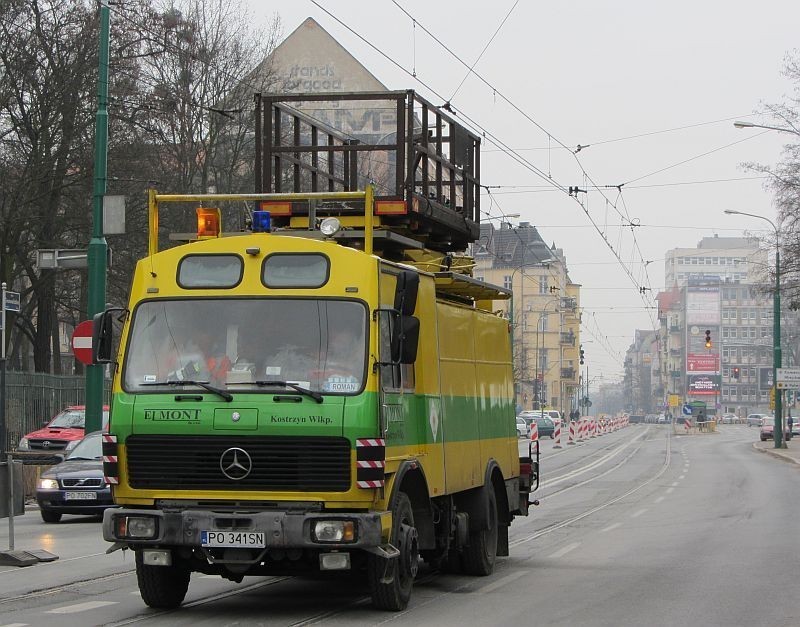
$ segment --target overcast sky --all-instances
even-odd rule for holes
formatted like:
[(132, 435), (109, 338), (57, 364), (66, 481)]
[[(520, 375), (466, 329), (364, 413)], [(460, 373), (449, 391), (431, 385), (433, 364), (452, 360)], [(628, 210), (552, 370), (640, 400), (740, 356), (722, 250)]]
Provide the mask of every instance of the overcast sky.
[[(782, 145), (793, 137), (775, 132), (733, 128), (733, 119), (764, 121), (753, 115), (760, 102), (779, 102), (793, 87), (781, 74), (785, 54), (800, 47), (800, 4), (797, 0), (656, 2), (584, 0), (553, 2), (498, 0), (494, 2), (398, 0), (347, 1), (318, 0), (323, 7), (422, 82), (413, 78), (308, 0), (266, 5), (258, 0), (247, 0), (258, 23), (277, 11), (286, 37), (307, 17), (313, 17), (390, 89), (414, 89), (438, 105), (449, 99), (463, 118), (471, 118), (489, 136), (483, 145), (481, 183), (493, 187), (481, 206), (493, 215), (520, 213), (512, 222), (528, 221), (538, 227), (545, 240), (565, 249), (572, 281), (582, 284), (583, 325), (582, 337), (593, 379), (600, 374), (608, 381), (621, 379), (623, 356), (637, 328), (652, 328), (658, 311), (646, 308), (637, 286), (651, 287), (647, 302), (664, 286), (664, 259), (667, 248), (695, 246), (704, 235), (739, 236), (745, 230), (760, 235), (765, 222), (722, 213), (727, 208), (775, 217), (771, 195), (763, 189), (763, 181), (741, 166), (748, 160), (772, 165), (780, 159)], [(474, 68), (482, 79), (471, 75), (456, 92), (467, 71), (461, 61), (472, 66), (505, 17), (509, 17)], [(492, 143), (493, 136), (530, 163), (525, 168)], [(561, 189), (572, 185), (591, 191), (578, 195), (590, 215)], [(632, 280), (593, 225), (592, 219), (626, 264)], [(458, 56), (460, 62), (423, 30), (423, 26)], [(632, 221), (642, 226), (620, 228)]]

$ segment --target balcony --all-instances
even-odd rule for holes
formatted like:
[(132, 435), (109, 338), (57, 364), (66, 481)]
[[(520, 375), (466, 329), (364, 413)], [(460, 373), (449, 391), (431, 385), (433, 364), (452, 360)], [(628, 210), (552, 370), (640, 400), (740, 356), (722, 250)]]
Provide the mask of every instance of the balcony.
[(682, 352), (682, 348), (671, 348), (668, 353), (672, 356), (681, 356)]
[(560, 301), (560, 306), (561, 310), (570, 313), (575, 313), (577, 309), (577, 303), (575, 298), (567, 297), (562, 297)]
[(683, 374), (683, 372), (679, 370), (671, 370), (669, 375), (673, 378), (680, 378)]
[(683, 328), (677, 325), (670, 325), (669, 328), (669, 332), (672, 333), (677, 333), (681, 331), (682, 329)]
[(575, 369), (573, 368), (561, 368), (561, 379), (574, 379), (575, 375)]
[(571, 332), (560, 332), (560, 344), (563, 346), (570, 346), (575, 347), (575, 336), (574, 332), (570, 331)]

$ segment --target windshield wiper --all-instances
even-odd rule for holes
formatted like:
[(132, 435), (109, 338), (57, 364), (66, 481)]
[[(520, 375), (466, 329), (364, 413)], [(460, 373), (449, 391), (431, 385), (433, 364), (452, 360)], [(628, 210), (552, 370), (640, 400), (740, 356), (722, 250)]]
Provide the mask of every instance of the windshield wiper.
[(254, 382), (255, 385), (260, 386), (279, 386), (291, 388), (304, 395), (306, 395), (313, 399), (318, 403), (323, 403), (323, 397), (320, 393), (303, 387), (291, 382), (278, 380), (260, 380)]
[(161, 386), (165, 385), (172, 386), (188, 386), (193, 385), (198, 386), (218, 395), (227, 402), (233, 402), (233, 397), (230, 393), (211, 385), (207, 381), (191, 380), (167, 380), (169, 381), (157, 382), (147, 382), (140, 384), (144, 386)]

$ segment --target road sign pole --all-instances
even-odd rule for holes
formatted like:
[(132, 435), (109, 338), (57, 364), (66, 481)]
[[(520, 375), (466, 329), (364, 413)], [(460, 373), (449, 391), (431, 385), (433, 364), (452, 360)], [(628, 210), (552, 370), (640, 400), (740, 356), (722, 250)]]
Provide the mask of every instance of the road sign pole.
[(0, 307), (2, 310), (0, 317), (2, 329), (0, 344), (0, 454), (6, 450), (7, 431), (6, 426), (6, 291), (7, 285), (4, 281), (0, 287), (2, 291), (2, 295), (0, 299)]
[[(98, 106), (96, 116), (95, 135), (94, 183), (93, 206), (93, 233), (88, 249), (89, 287), (88, 312), (90, 319), (105, 308), (107, 243), (104, 236), (103, 223), (103, 199), (106, 194), (108, 122), (107, 102), (108, 98), (109, 31), (110, 15), (108, 0), (100, 0), (99, 64), (97, 91)], [(102, 429), (102, 421), (104, 370), (103, 365), (91, 365), (86, 368), (86, 404), (85, 427), (86, 433)]]

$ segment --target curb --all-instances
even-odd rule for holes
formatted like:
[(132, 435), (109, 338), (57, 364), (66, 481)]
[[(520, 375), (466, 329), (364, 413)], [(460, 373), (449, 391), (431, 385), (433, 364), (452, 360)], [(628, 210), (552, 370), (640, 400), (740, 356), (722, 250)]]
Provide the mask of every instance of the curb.
[(765, 448), (767, 449), (758, 447), (756, 443), (752, 444), (753, 449), (762, 453), (767, 454), (793, 464), (799, 465), (800, 461), (794, 457), (786, 453), (784, 453), (780, 450)]

